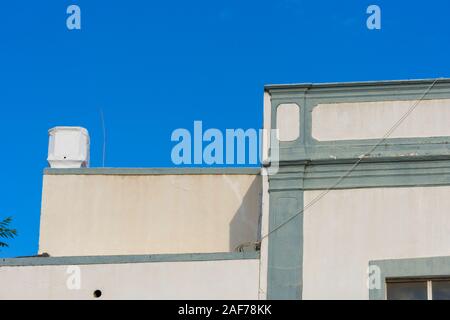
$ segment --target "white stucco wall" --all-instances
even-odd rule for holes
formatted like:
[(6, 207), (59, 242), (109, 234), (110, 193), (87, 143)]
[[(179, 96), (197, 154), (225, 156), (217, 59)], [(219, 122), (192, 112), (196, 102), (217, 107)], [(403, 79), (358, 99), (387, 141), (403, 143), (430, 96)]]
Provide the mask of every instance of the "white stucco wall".
[[(450, 255), (450, 187), (415, 187), (411, 188), (377, 188), (338, 190), (332, 191), (304, 212), (303, 299), (368, 299), (368, 289), (366, 285), (368, 261), (373, 260), (441, 256)], [(306, 191), (303, 200), (306, 205), (322, 191)]]
[(293, 103), (289, 103), (287, 104), (280, 104), (277, 108), (276, 123), (276, 127), (278, 130), (278, 140), (283, 142), (288, 141), (294, 141), (299, 138), (300, 132), (300, 108), (297, 104)]
[(265, 174), (262, 177), (263, 192), (262, 199), (262, 209), (261, 234), (260, 259), (260, 291), (259, 295), (260, 299), (267, 299), (268, 279), (268, 237), (266, 237), (269, 231), (270, 202), (269, 189), (269, 177), (267, 173), (267, 169), (263, 169)]
[(114, 255), (137, 254), (226, 252), (234, 251), (239, 244), (256, 241), (261, 210), (261, 177), (257, 175), (234, 174), (230, 175), (213, 174), (187, 175), (67, 175), (44, 175), (44, 182), (40, 230), (39, 253), (46, 252), (53, 256)]
[(271, 113), (271, 96), (268, 92), (264, 92), (263, 101), (263, 129), (264, 129), (263, 133), (262, 152), (262, 163), (266, 165), (270, 162), (269, 156), (269, 152), (271, 143), (271, 120), (272, 122)]
[[(269, 151), (271, 144), (271, 135), (270, 133), (272, 128), (271, 123), (272, 118), (271, 105), (271, 97), (268, 92), (264, 92), (264, 112), (263, 117), (264, 129), (267, 135), (264, 135), (263, 148), (263, 163), (266, 165), (270, 163)], [(263, 237), (268, 233), (269, 227), (269, 184), (268, 169), (263, 167), (261, 180), (262, 184), (262, 211), (260, 237)], [(268, 238), (265, 237), (261, 240), (260, 251), (260, 273), (259, 296), (260, 299), (267, 299), (267, 287), (268, 283), (267, 279), (268, 265)]]
[(7, 299), (94, 299), (93, 292), (98, 289), (103, 293), (100, 299), (258, 299), (258, 273), (259, 261), (255, 259), (240, 260), (177, 262), (162, 262), (115, 264), (79, 265), (81, 284), (80, 290), (69, 290), (67, 284), (68, 278), (75, 273), (67, 273), (68, 265), (40, 266), (0, 267), (0, 300)]
[[(417, 101), (391, 101), (344, 103), (320, 104), (313, 109), (312, 116), (312, 137), (320, 141), (371, 139), (378, 139), (383, 137), (386, 133)], [(450, 127), (447, 120), (450, 119), (450, 99), (422, 100), (414, 110), (390, 136), (392, 138), (431, 137), (450, 136)]]

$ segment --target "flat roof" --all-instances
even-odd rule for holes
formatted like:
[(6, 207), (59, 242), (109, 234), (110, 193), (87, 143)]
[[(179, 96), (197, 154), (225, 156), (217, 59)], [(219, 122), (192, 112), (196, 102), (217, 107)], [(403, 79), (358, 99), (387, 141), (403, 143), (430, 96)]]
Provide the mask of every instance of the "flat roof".
[(204, 261), (233, 260), (259, 259), (260, 255), (259, 251), (247, 251), (243, 252), (230, 252), (208, 253), (194, 253), (172, 254), (137, 255), (92, 256), (78, 256), (56, 257), (41, 257), (43, 256), (20, 258), (0, 258), (0, 267), (23, 266), (65, 265), (79, 265), (102, 264), (146, 263), (165, 262), (181, 262)]
[(260, 167), (191, 167), (187, 168), (182, 168), (71, 168), (67, 169), (51, 168), (44, 169), (44, 174), (47, 175), (258, 175), (262, 172)]
[(265, 91), (276, 89), (302, 89), (325, 88), (355, 87), (380, 86), (412, 85), (429, 84), (433, 83), (437, 79), (438, 79), (438, 83), (450, 83), (450, 78), (429, 78), (431, 79), (418, 79), (396, 80), (367, 81), (355, 82), (340, 82), (318, 83), (303, 83), (281, 84), (269, 84), (264, 86)]

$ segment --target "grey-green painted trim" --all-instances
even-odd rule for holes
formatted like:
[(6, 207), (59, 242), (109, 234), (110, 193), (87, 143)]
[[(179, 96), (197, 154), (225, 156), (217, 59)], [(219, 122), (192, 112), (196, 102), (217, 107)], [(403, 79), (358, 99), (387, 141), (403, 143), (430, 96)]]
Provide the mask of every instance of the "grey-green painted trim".
[(44, 174), (47, 175), (259, 175), (262, 170), (258, 167), (242, 167), (206, 168), (203, 167), (199, 168), (76, 168), (64, 169), (48, 168), (44, 169)]
[[(394, 97), (398, 100), (408, 100), (412, 96), (420, 95), (434, 82), (434, 78), (429, 80), (381, 82), (339, 83), (329, 84), (281, 85), (266, 86), (265, 91), (270, 93), (273, 99), (291, 99), (296, 97), (305, 96), (311, 99), (321, 98), (325, 100), (321, 103), (332, 103), (334, 98), (336, 102), (345, 102), (345, 99), (352, 98), (359, 99), (356, 101), (376, 101), (389, 100), (389, 97)], [(443, 93), (448, 93), (448, 88), (450, 83), (449, 79), (439, 79), (435, 85), (431, 93), (439, 95)]]
[(295, 216), (289, 223), (284, 225), (269, 235), (268, 248), (267, 294), (267, 299), (285, 299), (294, 300), (302, 298), (303, 256), (303, 215), (296, 215), (303, 207), (303, 192), (297, 191), (286, 190), (281, 192), (270, 192), (270, 201), (269, 230), (273, 230), (278, 227), (283, 223)]
[[(388, 80), (372, 81), (350, 82), (340, 82), (318, 83), (304, 83), (282, 84), (269, 84), (264, 86), (265, 90), (269, 91), (279, 89), (300, 89), (323, 88), (341, 88), (356, 87), (379, 86), (405, 85), (422, 84), (430, 84), (436, 79), (412, 79), (408, 80)], [(439, 81), (443, 83), (450, 83), (450, 78), (440, 78)]]
[[(270, 208), (269, 213), (269, 231), (277, 226), (276, 219), (281, 216), (289, 217), (291, 202), (278, 205), (275, 201), (285, 198), (298, 200), (298, 213), (303, 207), (303, 195), (305, 190), (327, 189), (333, 187), (348, 170), (358, 161), (360, 156), (370, 151), (375, 146), (379, 146), (369, 155), (344, 179), (334, 188), (406, 187), (450, 185), (450, 137), (410, 138), (387, 139), (379, 145), (379, 139), (328, 141), (318, 141), (312, 137), (312, 110), (319, 104), (354, 102), (395, 101), (401, 100), (413, 103), (418, 100), (434, 81), (434, 79), (421, 80), (385, 81), (352, 83), (274, 85), (266, 86), (265, 90), (271, 94), (271, 127), (276, 128), (276, 108), (283, 103), (295, 103), (302, 107), (300, 139), (290, 142), (280, 142), (278, 150), (270, 148), (270, 155), (279, 151), (279, 172), (269, 177)], [(303, 227), (303, 215), (301, 214), (269, 236), (268, 275), (268, 298), (299, 299), (302, 293)], [(440, 79), (423, 100), (442, 99), (450, 99), (450, 79)]]
[(282, 166), (276, 175), (269, 176), (269, 192), (288, 190), (318, 190), (331, 188), (335, 189), (389, 187), (439, 186), (446, 185), (450, 185), (450, 159), (445, 160), (404, 161), (382, 162), (362, 162), (347, 175), (339, 184), (335, 186), (336, 182), (343, 176), (347, 174), (354, 163), (320, 164), (300, 164), (293, 166)]
[[(271, 148), (270, 153), (279, 153), (280, 162), (299, 161), (303, 160), (312, 161), (326, 161), (356, 159), (361, 155), (370, 151), (373, 147), (378, 145), (380, 139), (342, 140), (332, 141), (318, 141), (312, 137), (312, 111), (318, 104), (385, 101), (410, 101), (412, 105), (420, 98), (434, 80), (415, 80), (411, 81), (374, 82), (364, 83), (348, 83), (313, 85), (312, 87), (295, 85), (283, 87), (270, 87), (271, 100), (272, 128), (276, 127), (276, 110), (279, 105), (285, 103), (295, 103), (302, 107), (300, 139), (290, 142), (280, 142), (278, 150)], [(389, 159), (395, 159), (399, 157), (421, 157), (450, 156), (450, 137), (431, 137), (427, 138), (397, 138), (387, 139), (374, 150), (367, 158), (376, 160)], [(436, 83), (432, 90), (425, 96), (423, 100), (444, 99), (450, 99), (450, 79), (443, 79)], [(393, 124), (398, 119), (393, 119)]]
[(226, 260), (236, 260), (259, 259), (260, 255), (259, 251), (249, 251), (245, 252), (206, 253), (174, 254), (137, 255), (96, 256), (84, 256), (62, 257), (38, 257), (16, 258), (4, 258), (0, 259), (0, 267), (17, 266), (34, 266), (57, 265), (80, 265), (103, 264), (117, 264), (140, 263), (169, 262), (209, 261)]
[(430, 257), (406, 259), (394, 259), (370, 261), (368, 266), (376, 266), (380, 267), (381, 285), (379, 289), (369, 289), (369, 299), (374, 300), (385, 300), (386, 283), (386, 279), (393, 278), (430, 277), (446, 277), (450, 276), (450, 256), (440, 256), (438, 257)]
[[(283, 146), (277, 149), (270, 150), (272, 152), (279, 152), (280, 162), (287, 162), (303, 160), (328, 163), (340, 161), (356, 160), (362, 155), (367, 153), (374, 148), (378, 140), (366, 140), (364, 141), (345, 141), (331, 142), (330, 144), (316, 143), (309, 145), (297, 146), (293, 144), (290, 146)], [(373, 152), (365, 158), (373, 161), (389, 161), (403, 159), (414, 158), (423, 159), (421, 158), (450, 157), (450, 137), (437, 137), (433, 138), (409, 139), (389, 139), (388, 142), (378, 145)]]
[[(280, 166), (278, 173), (269, 177), (270, 206), (269, 211), (269, 230), (273, 230), (283, 221), (287, 221), (291, 215), (303, 210), (303, 196), (305, 190), (327, 189), (333, 186), (353, 166), (353, 162), (331, 164), (303, 162), (298, 162), (294, 165), (284, 165)], [(420, 160), (412, 158), (407, 161), (398, 161), (362, 162), (334, 189), (353, 188), (386, 187), (405, 187), (450, 185), (450, 159)], [(303, 227), (303, 214), (301, 214), (287, 224), (269, 236), (268, 267), (268, 299), (301, 299), (302, 295)], [(277, 203), (278, 199), (298, 199), (297, 207), (294, 211), (289, 208), (289, 204)]]

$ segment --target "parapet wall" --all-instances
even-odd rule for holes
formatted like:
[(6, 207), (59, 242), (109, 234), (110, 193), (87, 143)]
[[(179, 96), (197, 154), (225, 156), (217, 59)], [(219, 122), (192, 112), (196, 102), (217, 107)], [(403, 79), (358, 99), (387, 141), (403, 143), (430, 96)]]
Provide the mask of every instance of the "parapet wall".
[(254, 242), (258, 239), (261, 207), (261, 179), (258, 169), (231, 169), (47, 169), (44, 176), (39, 248), (40, 254), (45, 252), (53, 256), (116, 255), (143, 254), (229, 252), (233, 251), (239, 245), (246, 242)]

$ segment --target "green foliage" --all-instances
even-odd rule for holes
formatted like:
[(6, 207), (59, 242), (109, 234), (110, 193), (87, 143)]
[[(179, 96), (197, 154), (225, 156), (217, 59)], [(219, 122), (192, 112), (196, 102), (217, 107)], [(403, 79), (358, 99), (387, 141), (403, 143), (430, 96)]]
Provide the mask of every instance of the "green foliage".
[[(0, 222), (0, 239), (12, 239), (16, 237), (17, 235), (17, 230), (15, 229), (10, 229), (9, 226), (12, 221), (12, 217), (9, 217)], [(8, 243), (0, 241), (0, 248), (4, 247), (8, 247)]]

